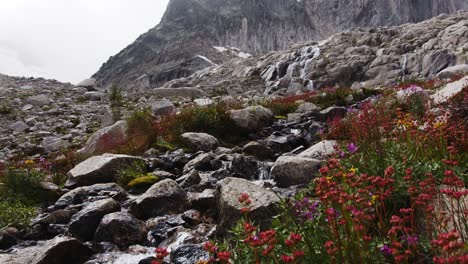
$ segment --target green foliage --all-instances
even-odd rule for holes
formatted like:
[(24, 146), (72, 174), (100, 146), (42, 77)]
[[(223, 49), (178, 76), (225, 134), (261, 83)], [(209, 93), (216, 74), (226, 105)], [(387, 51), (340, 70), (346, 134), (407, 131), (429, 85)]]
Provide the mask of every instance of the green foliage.
[(129, 183), (136, 179), (146, 176), (146, 165), (144, 161), (135, 161), (133, 164), (124, 168), (119, 170), (117, 173), (117, 183), (122, 187), (126, 189), (130, 188)]
[(159, 179), (157, 176), (151, 175), (147, 175), (135, 179), (131, 181), (127, 184), (128, 188), (137, 188), (141, 186), (149, 186), (159, 181)]
[(156, 143), (157, 136), (155, 128), (155, 120), (149, 108), (143, 109), (138, 109), (133, 112), (127, 119), (128, 127), (128, 139), (126, 143), (122, 146), (117, 148), (117, 152), (120, 153), (129, 154), (133, 155), (140, 154), (147, 150), (155, 141)]
[(268, 101), (261, 103), (262, 106), (267, 108), (272, 111), (275, 116), (279, 116), (280, 117), (285, 116), (296, 111), (299, 105), (299, 103), (293, 102), (286, 102), (271, 100), (272, 101)]
[(13, 108), (9, 102), (5, 100), (4, 99), (1, 103), (0, 101), (0, 114), (9, 114), (13, 112)]
[(122, 91), (118, 86), (114, 84), (110, 89), (109, 92), (109, 99), (111, 103), (111, 107), (114, 121), (115, 120), (119, 120), (122, 118), (121, 109), (123, 107), (124, 103), (124, 97), (122, 93)]
[(177, 146), (184, 146), (183, 141), (180, 136), (186, 132), (203, 132), (214, 136), (224, 143), (227, 144), (235, 144), (244, 140), (248, 134), (246, 130), (237, 126), (223, 107), (213, 106), (207, 107), (194, 107), (182, 109), (180, 113), (176, 115), (170, 115), (163, 118), (159, 123), (157, 129), (157, 134), (163, 137), (165, 141)]
[(42, 193), (40, 189), (40, 184), (42, 180), (43, 182), (45, 176), (40, 170), (28, 167), (29, 168), (22, 168), (8, 167), (0, 176), (0, 186), (1, 192), (0, 196), (4, 198), (13, 198), (21, 201), (32, 202), (42, 202), (44, 198)]
[(20, 229), (27, 228), (31, 220), (36, 214), (36, 207), (32, 206), (16, 201), (0, 200), (0, 230), (7, 227), (11, 226), (16, 227)]

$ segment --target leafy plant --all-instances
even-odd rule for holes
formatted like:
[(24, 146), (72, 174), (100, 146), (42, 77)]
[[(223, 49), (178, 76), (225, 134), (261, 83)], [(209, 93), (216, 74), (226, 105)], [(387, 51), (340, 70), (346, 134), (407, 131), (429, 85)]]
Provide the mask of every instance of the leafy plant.
[(0, 230), (7, 227), (11, 226), (16, 227), (22, 229), (27, 228), (31, 220), (36, 214), (37, 209), (33, 206), (28, 205), (17, 201), (5, 200), (0, 200)]
[(127, 189), (132, 186), (128, 184), (135, 180), (146, 176), (146, 165), (144, 161), (135, 161), (133, 164), (117, 171), (117, 183), (124, 188)]

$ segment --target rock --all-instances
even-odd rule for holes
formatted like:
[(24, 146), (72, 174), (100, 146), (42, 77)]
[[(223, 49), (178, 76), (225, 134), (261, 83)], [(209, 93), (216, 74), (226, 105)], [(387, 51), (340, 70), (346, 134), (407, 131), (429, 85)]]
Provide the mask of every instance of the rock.
[(89, 91), (96, 91), (97, 87), (96, 80), (95, 78), (90, 78), (82, 81), (75, 86), (79, 87), (83, 87), (87, 89)]
[(17, 132), (21, 132), (25, 131), (30, 127), (27, 124), (22, 121), (18, 121), (14, 123), (9, 126), (10, 129)]
[(89, 92), (87, 92), (83, 95), (87, 100), (92, 101), (101, 101), (105, 96), (105, 94), (101, 92), (93, 91)]
[(237, 177), (246, 179), (251, 180), (257, 179), (258, 178), (259, 170), (258, 162), (252, 157), (251, 156), (247, 156), (240, 154), (235, 154), (233, 157), (231, 164), (232, 177)]
[(170, 114), (175, 113), (176, 109), (175, 105), (169, 100), (165, 99), (160, 100), (155, 101), (151, 104), (151, 108), (154, 115), (159, 116), (167, 115)]
[(202, 107), (212, 105), (214, 103), (211, 99), (207, 98), (201, 98), (199, 99), (195, 99), (194, 102), (196, 105)]
[(219, 142), (214, 136), (204, 133), (194, 133), (188, 132), (181, 135), (182, 138), (189, 148), (190, 148), (195, 151), (205, 151), (207, 152), (215, 149), (219, 146)]
[(119, 121), (114, 124), (110, 126), (101, 129), (94, 133), (88, 140), (83, 148), (78, 151), (79, 154), (88, 155), (93, 155), (106, 153), (116, 149), (126, 143), (128, 138), (127, 132), (128, 128), (128, 123), (125, 121)]
[(199, 193), (188, 193), (188, 198), (190, 206), (190, 208), (193, 208), (199, 210), (203, 212), (206, 212), (215, 208), (216, 201), (215, 200), (215, 190), (211, 189), (205, 189), (203, 192)]
[(183, 189), (184, 188), (188, 188), (192, 186), (200, 183), (202, 179), (201, 178), (199, 174), (196, 170), (192, 170), (191, 172), (178, 178), (177, 181)]
[(314, 104), (309, 102), (305, 102), (301, 104), (297, 107), (296, 113), (307, 114), (308, 114), (320, 111), (320, 108)]
[(91, 186), (79, 187), (64, 194), (54, 205), (55, 210), (65, 208), (72, 205), (80, 204), (86, 202), (90, 199), (94, 199), (94, 200), (98, 197), (102, 197), (102, 199), (113, 198), (120, 201), (122, 198), (126, 198), (127, 195), (123, 188), (115, 183), (109, 183), (105, 184), (96, 184)]
[(137, 244), (144, 243), (146, 237), (146, 233), (141, 222), (128, 213), (122, 212), (118, 212), (105, 215), (102, 219), (97, 229), (95, 234), (94, 239), (99, 242), (110, 242), (117, 246), (121, 249), (124, 249), (131, 245)]
[(53, 137), (47, 137), (43, 139), (42, 144), (43, 147), (45, 152), (48, 153), (55, 152), (63, 149), (68, 147), (69, 145), (69, 143), (59, 138)]
[(233, 110), (229, 111), (230, 118), (234, 120), (234, 121), (239, 127), (254, 131), (258, 129), (262, 128), (272, 123), (274, 116), (272, 112), (268, 109), (264, 107), (260, 106), (252, 106), (247, 108), (239, 110)]
[(130, 204), (130, 212), (138, 218), (141, 219), (147, 219), (165, 214), (178, 213), (183, 212), (187, 204), (187, 194), (174, 180), (166, 179), (155, 184), (142, 195)]
[(444, 86), (444, 87), (430, 97), (434, 100), (435, 104), (445, 103), (449, 99), (463, 90), (463, 88), (467, 86), (468, 82), (468, 76), (465, 76), (459, 80), (448, 84)]
[(19, 240), (18, 235), (19, 235), (19, 231), (15, 228), (10, 227), (0, 231), (0, 250), (4, 250), (8, 249), (13, 246), (17, 244)]
[(202, 171), (215, 171), (221, 168), (222, 167), (222, 163), (214, 154), (210, 153), (205, 153), (199, 155), (195, 158), (189, 161), (184, 167), (183, 172), (187, 173), (195, 169), (195, 170)]
[(274, 181), (278, 184), (278, 187), (287, 187), (295, 185), (303, 184), (307, 184), (314, 178), (320, 167), (322, 161), (314, 159), (301, 157), (281, 156), (277, 160), (271, 170), (271, 176)]
[(98, 183), (105, 183), (114, 182), (117, 175), (118, 170), (131, 165), (137, 161), (142, 161), (141, 158), (126, 155), (110, 154), (104, 154), (104, 155), (92, 157), (80, 163), (67, 173), (68, 179), (65, 185), (67, 188), (92, 185)]
[(34, 220), (31, 224), (43, 224), (47, 225), (54, 224), (68, 224), (74, 214), (78, 212), (74, 209), (69, 210), (63, 209), (59, 209), (43, 216), (39, 216), (38, 219)]
[(38, 94), (40, 95), (31, 96), (26, 99), (27, 103), (31, 105), (41, 107), (47, 105), (52, 102), (51, 101), (50, 98), (45, 94)]
[(437, 77), (443, 79), (450, 78), (462, 75), (466, 75), (468, 72), (468, 64), (460, 64), (458, 65), (457, 65), (446, 68), (437, 74)]
[(341, 118), (345, 116), (347, 112), (347, 111), (346, 107), (339, 107), (333, 106), (319, 112), (319, 119), (322, 121), (326, 121), (331, 120), (335, 118)]
[(179, 88), (160, 88), (154, 89), (152, 90), (152, 94), (156, 97), (162, 98), (167, 97), (182, 97), (195, 98), (199, 98), (207, 96), (207, 93), (197, 88), (187, 87), (181, 87)]
[(91, 250), (76, 239), (68, 237), (57, 237), (44, 244), (34, 256), (31, 261), (26, 262), (32, 264), (64, 264), (62, 263), (79, 264), (85, 262), (92, 254)]
[(104, 216), (111, 213), (116, 212), (120, 210), (120, 204), (116, 201), (111, 198), (90, 203), (72, 217), (69, 227), (69, 232), (79, 239), (86, 240), (91, 240), (99, 224)]
[(170, 257), (171, 255), (171, 263), (176, 264), (196, 264), (203, 260), (208, 260), (210, 256), (207, 252), (208, 251), (203, 250), (202, 246), (198, 245), (194, 245), (188, 244), (190, 245), (183, 245), (172, 251)]
[(280, 200), (276, 194), (269, 190), (263, 188), (247, 180), (239, 178), (233, 178), (229, 177), (218, 182), (216, 193), (217, 206), (219, 223), (217, 231), (219, 233), (223, 233), (234, 225), (242, 215), (241, 210), (247, 206), (239, 202), (239, 197), (243, 194), (248, 194), (252, 203), (248, 206), (249, 210), (248, 217), (250, 219), (260, 226), (264, 226), (270, 222), (272, 216), (278, 213)]
[(272, 158), (274, 156), (272, 150), (268, 147), (260, 143), (256, 142), (250, 142), (243, 147), (243, 153), (247, 155), (253, 156), (261, 160), (264, 160)]
[(299, 154), (298, 157), (311, 158), (316, 159), (323, 160), (330, 156), (336, 151), (334, 147), (338, 147), (338, 145), (337, 141), (333, 140), (325, 140), (316, 144), (304, 151)]

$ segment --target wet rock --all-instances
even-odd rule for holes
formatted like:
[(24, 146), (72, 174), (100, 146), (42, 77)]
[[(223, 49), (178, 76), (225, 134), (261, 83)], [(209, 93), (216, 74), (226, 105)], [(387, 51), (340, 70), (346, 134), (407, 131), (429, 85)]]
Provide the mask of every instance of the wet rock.
[(176, 175), (172, 173), (166, 171), (160, 170), (156, 170), (151, 173), (160, 179), (171, 179), (175, 180), (176, 179)]
[(159, 100), (155, 101), (151, 104), (151, 108), (154, 115), (159, 116), (161, 116), (171, 114), (175, 112), (176, 111), (176, 107), (175, 106), (171, 101), (166, 99), (161, 99), (163, 100)]
[(337, 141), (333, 140), (325, 140), (316, 144), (304, 151), (299, 154), (298, 157), (311, 158), (316, 159), (323, 160), (330, 156), (336, 151), (335, 147), (339, 147)]
[(263, 144), (256, 142), (250, 142), (244, 146), (242, 150), (244, 154), (248, 155), (253, 156), (261, 160), (264, 160), (272, 158), (273, 156), (272, 150), (268, 147)]
[(57, 237), (44, 244), (34, 256), (29, 263), (34, 264), (61, 264), (65, 263), (78, 264), (82, 263), (88, 259), (92, 255), (92, 251), (87, 247), (77, 240), (73, 238), (67, 237)]
[(185, 165), (183, 170), (185, 174), (186, 173), (187, 173), (195, 169), (195, 170), (202, 171), (214, 171), (219, 169), (222, 167), (222, 163), (214, 154), (210, 153), (205, 153), (199, 155), (195, 158), (191, 160)]
[(55, 210), (65, 208), (71, 205), (81, 204), (91, 199), (95, 199), (96, 197), (100, 197), (103, 199), (109, 198), (113, 198), (118, 201), (121, 201), (127, 197), (126, 192), (120, 186), (115, 183), (109, 183), (105, 184), (97, 184), (89, 186), (81, 187), (77, 188), (66, 193), (62, 196), (59, 199), (53, 206)]
[(91, 185), (98, 183), (107, 183), (115, 181), (118, 170), (130, 165), (137, 161), (141, 161), (141, 158), (126, 155), (110, 154), (104, 154), (104, 155), (92, 157), (80, 163), (67, 173), (68, 179), (65, 185), (68, 188)]
[(254, 131), (258, 129), (262, 128), (272, 123), (274, 116), (272, 112), (268, 109), (264, 107), (260, 106), (252, 106), (247, 108), (239, 110), (233, 110), (229, 111), (230, 116), (239, 127)]
[(308, 184), (316, 175), (320, 167), (321, 161), (319, 160), (309, 158), (289, 156), (280, 156), (277, 160), (271, 170), (271, 176), (273, 180), (277, 183), (279, 187), (287, 187), (295, 185), (304, 184)]
[(78, 151), (79, 154), (86, 155), (91, 155), (102, 154), (113, 150), (126, 143), (128, 137), (127, 133), (128, 125), (126, 121), (119, 121), (114, 124), (110, 126), (101, 129), (94, 133), (88, 140), (83, 148)]
[(185, 211), (181, 216), (182, 220), (186, 223), (186, 226), (194, 226), (200, 223), (202, 217), (200, 212), (196, 210), (192, 209), (191, 210)]
[(74, 236), (83, 240), (91, 240), (99, 224), (104, 216), (111, 213), (116, 212), (120, 210), (120, 204), (113, 199), (104, 199), (106, 200), (101, 200), (91, 203), (86, 206), (80, 211), (73, 216), (70, 222), (69, 228), (69, 232), (74, 235)]
[(190, 206), (190, 208), (193, 208), (202, 211), (202, 212), (206, 212), (215, 208), (216, 201), (215, 200), (215, 190), (213, 189), (205, 189), (203, 192), (199, 193), (194, 193), (192, 192), (188, 193), (188, 198)]
[(203, 249), (201, 245), (184, 245), (179, 247), (171, 252), (171, 263), (178, 264), (195, 264), (202, 260), (206, 260), (210, 257), (208, 253), (204, 250)]
[(205, 151), (207, 152), (215, 149), (219, 146), (219, 142), (214, 136), (204, 133), (185, 133), (181, 135), (181, 136), (185, 143), (190, 148), (195, 151)]
[(271, 221), (271, 217), (278, 212), (280, 199), (271, 190), (265, 189), (247, 180), (239, 178), (227, 178), (218, 182), (216, 194), (218, 219), (219, 221), (217, 232), (222, 233), (233, 226), (233, 225), (242, 215), (241, 210), (247, 206), (239, 202), (239, 197), (244, 193), (249, 195), (251, 203), (248, 207), (249, 209), (248, 218), (263, 227)]
[(231, 170), (233, 174), (232, 176), (247, 179), (252, 180), (257, 178), (259, 169), (257, 160), (250, 156), (246, 156), (241, 154), (235, 154), (232, 160), (231, 165)]
[(199, 184), (201, 181), (202, 180), (199, 174), (196, 170), (192, 170), (191, 172), (177, 179), (177, 181), (180, 185), (183, 188), (187, 188), (193, 185)]
[(49, 214), (43, 215), (44, 216), (39, 216), (35, 221), (34, 219), (33, 224), (68, 224), (74, 214), (77, 213), (77, 210), (73, 209), (68, 210), (64, 209), (59, 209), (55, 211), (54, 211)]
[(174, 180), (166, 179), (155, 184), (141, 196), (131, 203), (130, 208), (130, 212), (138, 218), (141, 219), (147, 219), (151, 217), (159, 216), (164, 214), (177, 213), (183, 212), (187, 204), (187, 195), (185, 192)]
[(131, 214), (123, 212), (117, 212), (105, 215), (102, 219), (98, 227), (94, 236), (94, 239), (99, 242), (111, 242), (119, 247), (119, 248), (124, 249), (131, 245), (137, 244), (144, 243), (146, 237), (146, 233), (141, 222), (135, 218)]

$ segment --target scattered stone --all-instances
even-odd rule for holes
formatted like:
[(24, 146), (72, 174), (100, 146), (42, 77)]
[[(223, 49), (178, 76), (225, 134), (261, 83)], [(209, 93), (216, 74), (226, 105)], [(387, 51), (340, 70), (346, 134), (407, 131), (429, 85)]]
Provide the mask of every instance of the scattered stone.
[(332, 155), (336, 151), (336, 147), (338, 147), (338, 145), (337, 141), (333, 140), (325, 140), (316, 144), (304, 151), (299, 154), (298, 157), (311, 158), (316, 159), (323, 160)]
[(25, 123), (22, 121), (18, 121), (14, 123), (9, 126), (10, 129), (17, 132), (23, 132), (29, 128), (29, 126)]
[(316, 175), (321, 165), (321, 161), (319, 160), (309, 158), (289, 156), (280, 156), (277, 160), (271, 170), (271, 176), (274, 181), (278, 184), (278, 187), (286, 187), (303, 184), (308, 184)]
[(105, 155), (91, 157), (76, 166), (68, 172), (68, 179), (65, 185), (68, 188), (73, 188), (81, 186), (87, 186), (99, 183), (105, 183), (114, 182), (117, 175), (118, 170), (132, 165), (137, 161), (142, 161), (142, 158), (125, 155), (111, 154), (103, 154)]
[(274, 116), (272, 112), (268, 109), (264, 107), (260, 106), (252, 106), (247, 108), (239, 110), (233, 110), (229, 111), (230, 116), (239, 127), (254, 131), (258, 129), (262, 128), (272, 123)]
[(183, 212), (187, 204), (187, 195), (185, 192), (174, 180), (166, 179), (155, 184), (142, 195), (130, 204), (130, 212), (138, 218), (141, 219), (146, 219), (153, 217), (160, 216), (164, 214), (178, 213)]
[(62, 263), (78, 264), (82, 263), (88, 259), (93, 253), (90, 249), (77, 240), (73, 238), (67, 237), (57, 237), (53, 239), (46, 242), (43, 246), (38, 248), (39, 250), (30, 261), (26, 262), (32, 264), (64, 264)]
[(193, 133), (189, 132), (181, 135), (182, 138), (189, 148), (190, 147), (192, 150), (197, 151), (205, 151), (207, 152), (215, 149), (219, 146), (219, 142), (214, 136), (204, 133)]
[(146, 233), (141, 222), (135, 218), (131, 214), (123, 212), (117, 212), (105, 215), (102, 219), (96, 231), (94, 238), (96, 241), (101, 242), (105, 241), (107, 242), (111, 242), (115, 245), (117, 245), (120, 249), (124, 249), (131, 245), (143, 243), (146, 238)]
[(38, 94), (40, 95), (31, 96), (26, 99), (27, 103), (31, 105), (41, 107), (47, 105), (51, 102), (50, 98), (45, 94)]
[(79, 239), (86, 240), (91, 240), (102, 218), (106, 215), (120, 210), (120, 204), (113, 199), (104, 199), (91, 203), (86, 206), (80, 211), (73, 216), (70, 222), (69, 228), (69, 232)]
[(175, 113), (176, 109), (175, 105), (169, 100), (165, 99), (160, 100), (155, 101), (151, 104), (151, 108), (154, 115), (159, 116), (167, 115), (170, 114)]

